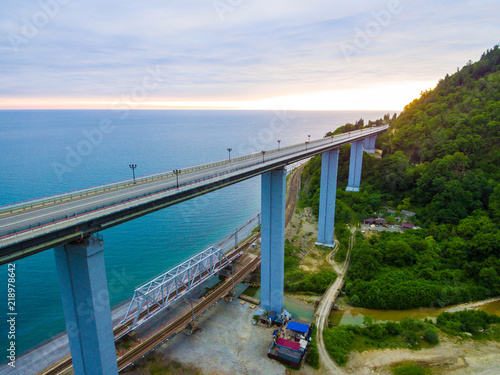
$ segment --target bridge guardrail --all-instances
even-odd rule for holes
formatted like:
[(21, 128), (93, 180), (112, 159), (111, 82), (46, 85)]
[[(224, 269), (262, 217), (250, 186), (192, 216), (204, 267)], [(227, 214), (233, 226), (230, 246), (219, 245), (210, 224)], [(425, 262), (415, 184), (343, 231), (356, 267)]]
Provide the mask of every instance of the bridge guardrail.
[[(30, 225), (30, 226), (18, 228), (17, 230), (9, 231), (0, 234), (0, 239), (7, 237), (12, 236), (43, 227), (43, 226), (52, 225), (60, 221), (67, 221), (68, 219), (77, 217), (125, 203), (143, 198), (147, 196), (152, 196), (162, 192), (177, 189), (177, 187), (169, 187), (148, 192), (130, 199), (130, 198), (112, 202), (112, 203), (73, 213), (72, 215), (67, 215), (55, 218), (47, 221), (39, 222), (37, 226)], [(205, 164), (189, 168), (183, 171), (190, 172), (226, 164), (230, 164), (233, 160), (243, 160), (261, 156), (257, 153), (255, 153), (228, 160)], [(110, 190), (116, 186), (123, 186), (123, 182), (118, 182), (91, 189), (84, 189), (80, 191), (74, 192), (72, 196), (81, 196), (89, 192)], [(221, 175), (233, 172), (252, 166), (253, 165), (244, 166), (228, 170), (208, 176), (204, 178), (193, 180), (178, 186), (180, 187), (203, 181), (217, 177)], [(164, 178), (169, 175), (174, 176), (173, 172), (166, 172), (142, 177), (143, 182)], [(67, 193), (59, 196), (50, 202), (54, 202), (60, 199), (63, 200), (73, 193)], [(280, 151), (297, 147), (297, 144), (280, 148)], [(311, 142), (324, 144), (325, 139), (322, 139)], [(362, 134), (364, 129), (355, 131), (348, 133), (351, 134), (358, 132)], [(269, 151), (269, 153), (276, 153), (278, 149)], [(133, 181), (127, 181), (127, 185), (132, 185)], [(9, 210), (8, 205), (5, 209)], [(35, 204), (31, 204), (31, 207)]]

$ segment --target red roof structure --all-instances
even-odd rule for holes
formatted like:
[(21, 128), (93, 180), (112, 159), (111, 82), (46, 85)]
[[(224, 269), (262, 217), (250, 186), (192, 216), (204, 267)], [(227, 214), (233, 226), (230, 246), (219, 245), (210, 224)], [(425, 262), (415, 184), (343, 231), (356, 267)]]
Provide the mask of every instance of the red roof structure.
[(415, 228), (415, 225), (412, 223), (408, 223), (406, 222), (404, 223), (400, 226), (404, 229), (411, 229)]
[(280, 346), (293, 350), (298, 352), (300, 349), (300, 343), (296, 342), (295, 342), (281, 338), (280, 337), (277, 341), (277, 345)]

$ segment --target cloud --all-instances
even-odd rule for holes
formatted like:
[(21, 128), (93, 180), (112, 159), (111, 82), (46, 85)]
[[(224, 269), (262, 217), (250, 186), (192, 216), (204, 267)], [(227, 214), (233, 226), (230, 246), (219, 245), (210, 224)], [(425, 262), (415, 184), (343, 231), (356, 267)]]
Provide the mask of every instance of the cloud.
[[(0, 98), (9, 99), (65, 97), (75, 99), (118, 100), (141, 82), (148, 69), (159, 66), (166, 78), (158, 88), (148, 93), (148, 99), (164, 101), (205, 100), (254, 100), (307, 93), (371, 89), (388, 83), (421, 82), (424, 86), (463, 65), (470, 59), (477, 59), (485, 49), (493, 47), (500, 32), (500, 3), (488, 0), (473, 4), (468, 1), (415, 1), (407, 0), (334, 2), (319, 0), (308, 3), (297, 0), (256, 1), (240, 0), (203, 1), (195, 0), (152, 1), (136, 3), (112, 0), (104, 2), (90, 0), (84, 3), (67, 0), (48, 0), (20, 2), (9, 0), (4, 3), (0, 24), (0, 79)], [(27, 41), (18, 45), (17, 52), (12, 49), (13, 34)], [(26, 36), (27, 23), (35, 24), (36, 36)], [(45, 23), (41, 15), (45, 8), (54, 10)], [(218, 4), (226, 5), (222, 17)], [(345, 45), (355, 47), (346, 53)], [(361, 44), (363, 33), (368, 36)], [(383, 14), (391, 16), (384, 20)]]

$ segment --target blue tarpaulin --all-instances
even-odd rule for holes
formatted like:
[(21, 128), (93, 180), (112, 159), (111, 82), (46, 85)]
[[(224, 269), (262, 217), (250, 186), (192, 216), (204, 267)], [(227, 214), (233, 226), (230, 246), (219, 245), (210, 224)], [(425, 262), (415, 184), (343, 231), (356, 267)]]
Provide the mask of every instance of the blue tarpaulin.
[(309, 326), (304, 324), (299, 323), (292, 321), (290, 321), (287, 326), (286, 328), (292, 330), (296, 332), (303, 333), (307, 333), (309, 329)]

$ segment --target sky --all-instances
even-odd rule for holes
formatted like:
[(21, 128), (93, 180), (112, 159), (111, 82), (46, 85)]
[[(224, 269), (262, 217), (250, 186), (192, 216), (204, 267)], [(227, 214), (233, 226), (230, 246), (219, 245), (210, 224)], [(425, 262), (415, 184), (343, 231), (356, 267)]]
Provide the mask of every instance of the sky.
[(400, 110), (424, 91), (433, 88), (441, 77), (455, 72), (470, 60), (477, 61), (483, 52), (500, 42), (500, 1), (429, 0), (349, 1), (327, 0), (149, 0), (144, 1), (90, 0), (2, 0), (0, 19), (0, 109), (91, 108), (202, 108), (320, 110)]

